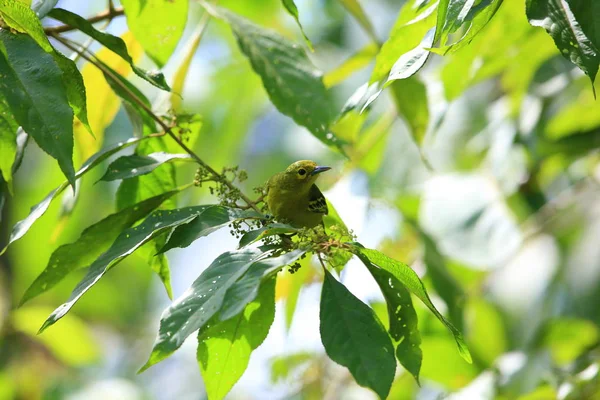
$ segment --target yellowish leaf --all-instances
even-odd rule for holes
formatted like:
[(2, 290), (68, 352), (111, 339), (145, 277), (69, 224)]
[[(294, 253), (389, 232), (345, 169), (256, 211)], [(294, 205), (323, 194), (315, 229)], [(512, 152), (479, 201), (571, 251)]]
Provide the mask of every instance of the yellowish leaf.
[[(113, 121), (120, 107), (119, 99), (109, 86), (101, 71), (89, 62), (81, 70), (86, 90), (88, 115), (89, 124), (96, 137), (95, 140), (79, 121), (75, 121), (74, 131), (77, 153), (81, 161), (85, 160), (101, 148), (106, 127)], [(107, 48), (103, 48), (95, 55), (102, 61), (121, 75), (126, 76), (132, 72), (128, 63)], [(139, 61), (143, 53), (141, 45), (136, 41), (131, 33), (127, 32), (122, 37), (126, 44), (130, 55), (135, 63)]]

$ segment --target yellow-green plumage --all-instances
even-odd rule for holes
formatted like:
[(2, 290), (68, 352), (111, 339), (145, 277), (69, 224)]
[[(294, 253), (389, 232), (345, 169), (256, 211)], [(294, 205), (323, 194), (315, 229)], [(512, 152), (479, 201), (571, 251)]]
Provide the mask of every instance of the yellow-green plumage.
[(322, 217), (328, 213), (327, 203), (322, 193), (315, 184), (318, 174), (330, 169), (329, 167), (319, 167), (315, 162), (307, 160), (301, 160), (290, 165), (285, 171), (278, 173), (271, 177), (267, 183), (267, 205), (276, 220), (288, 223), (296, 227), (314, 227), (322, 223)]

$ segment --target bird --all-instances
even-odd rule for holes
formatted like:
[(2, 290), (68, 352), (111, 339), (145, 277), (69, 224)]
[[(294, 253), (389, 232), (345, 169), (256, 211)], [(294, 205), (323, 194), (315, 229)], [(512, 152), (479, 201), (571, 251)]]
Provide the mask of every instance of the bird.
[(271, 176), (266, 185), (267, 190), (266, 199), (267, 205), (275, 220), (289, 224), (297, 228), (313, 228), (323, 223), (323, 216), (328, 214), (328, 206), (324, 196), (315, 183), (320, 174), (332, 168), (324, 166), (318, 166), (314, 161), (306, 160), (301, 160), (293, 163), (283, 171)]

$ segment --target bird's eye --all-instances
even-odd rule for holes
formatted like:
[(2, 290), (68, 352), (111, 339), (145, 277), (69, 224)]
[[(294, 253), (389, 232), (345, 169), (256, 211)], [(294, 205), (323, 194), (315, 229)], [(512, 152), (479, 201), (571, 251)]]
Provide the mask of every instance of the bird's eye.
[(304, 176), (306, 174), (306, 170), (302, 168), (298, 170), (298, 174), (302, 176)]

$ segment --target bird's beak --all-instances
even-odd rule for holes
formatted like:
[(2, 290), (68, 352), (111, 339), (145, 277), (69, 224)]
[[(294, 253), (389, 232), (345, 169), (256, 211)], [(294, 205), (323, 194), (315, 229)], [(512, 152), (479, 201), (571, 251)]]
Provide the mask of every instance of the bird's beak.
[(322, 166), (318, 166), (312, 171), (311, 176), (313, 176), (331, 169), (331, 167)]

